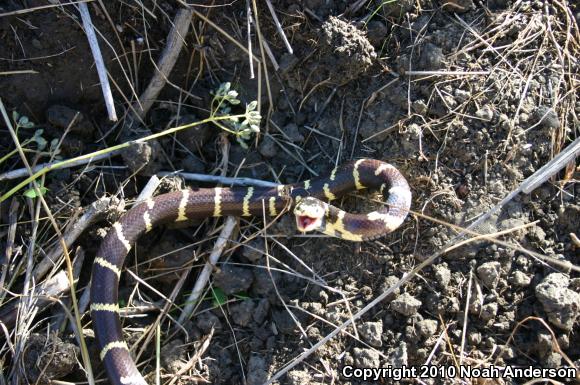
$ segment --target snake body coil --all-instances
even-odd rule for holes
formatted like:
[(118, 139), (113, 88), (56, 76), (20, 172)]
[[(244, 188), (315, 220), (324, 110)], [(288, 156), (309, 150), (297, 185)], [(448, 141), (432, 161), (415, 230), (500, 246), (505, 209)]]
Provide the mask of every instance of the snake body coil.
[[(265, 209), (265, 215), (276, 216), (289, 207), (294, 207), (298, 228), (304, 231), (317, 229), (327, 234), (352, 241), (361, 241), (379, 237), (396, 229), (406, 217), (411, 203), (411, 193), (406, 180), (396, 168), (379, 160), (362, 159), (334, 170), (329, 177), (315, 179), (292, 185), (282, 185), (274, 188), (246, 187), (199, 189), (184, 190), (160, 195), (137, 205), (126, 213), (114, 224), (100, 246), (93, 265), (91, 289), (91, 313), (100, 356), (112, 384), (119, 385), (133, 384), (146, 385), (145, 381), (137, 369), (122, 335), (122, 329), (119, 317), (118, 290), (119, 279), (125, 258), (132, 246), (139, 236), (160, 224), (184, 221), (189, 219), (226, 216), (262, 216)], [(350, 191), (375, 187), (389, 193), (384, 209), (365, 214), (350, 214), (319, 200), (331, 201)]]

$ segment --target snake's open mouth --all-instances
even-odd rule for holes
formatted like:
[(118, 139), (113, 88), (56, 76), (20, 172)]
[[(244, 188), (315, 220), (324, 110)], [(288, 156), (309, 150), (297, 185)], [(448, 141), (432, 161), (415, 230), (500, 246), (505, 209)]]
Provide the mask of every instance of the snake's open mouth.
[(297, 215), (296, 218), (296, 225), (299, 231), (304, 232), (308, 232), (313, 230), (317, 228), (318, 227), (318, 223), (320, 220), (319, 218), (315, 218), (304, 215)]

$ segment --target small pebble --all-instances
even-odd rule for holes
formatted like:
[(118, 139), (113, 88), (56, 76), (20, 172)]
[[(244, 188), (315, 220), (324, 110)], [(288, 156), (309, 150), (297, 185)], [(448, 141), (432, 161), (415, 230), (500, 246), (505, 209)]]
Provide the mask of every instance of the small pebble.
[(404, 293), (390, 303), (393, 310), (405, 316), (410, 316), (416, 314), (418, 310), (423, 303), (408, 293)]
[(493, 119), (494, 113), (492, 108), (488, 105), (485, 105), (475, 112), (475, 116), (485, 121), (490, 121)]
[(254, 280), (254, 276), (251, 269), (243, 267), (226, 264), (221, 267), (214, 275), (214, 284), (223, 290), (226, 295), (230, 295), (248, 290)]
[(501, 263), (494, 261), (484, 263), (477, 268), (477, 274), (479, 278), (487, 288), (494, 288), (496, 287), (500, 277)]
[(416, 331), (422, 338), (426, 339), (430, 337), (436, 333), (438, 325), (438, 321), (430, 319), (425, 319), (420, 321), (415, 324)]
[(527, 276), (526, 274), (521, 271), (517, 270), (512, 275), (509, 280), (510, 283), (517, 287), (525, 287), (529, 285), (531, 281), (531, 276)]
[(366, 322), (362, 324), (358, 327), (359, 332), (364, 340), (370, 345), (374, 347), (382, 347), (382, 341), (381, 337), (383, 332), (383, 324), (380, 320), (376, 322)]
[(572, 290), (568, 289), (569, 282), (569, 278), (565, 275), (561, 273), (552, 273), (543, 279), (541, 283), (536, 286), (535, 290), (536, 296), (541, 303), (545, 312), (547, 313), (549, 321), (556, 326), (567, 331), (571, 331), (578, 316), (580, 311), (580, 294)]
[(489, 303), (482, 306), (480, 314), (480, 318), (484, 321), (488, 321), (494, 319), (497, 314), (498, 308), (498, 304), (494, 302), (495, 303)]
[(275, 142), (270, 136), (266, 136), (262, 141), (258, 149), (261, 155), (267, 158), (272, 158), (278, 154), (278, 148)]

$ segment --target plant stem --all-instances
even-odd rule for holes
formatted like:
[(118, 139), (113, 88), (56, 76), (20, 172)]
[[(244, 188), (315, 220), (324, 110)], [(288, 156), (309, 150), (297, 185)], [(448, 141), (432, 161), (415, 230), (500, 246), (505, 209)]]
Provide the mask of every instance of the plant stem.
[(74, 161), (89, 159), (95, 156), (108, 153), (129, 147), (132, 144), (145, 142), (189, 128), (208, 123), (212, 123), (217, 121), (241, 118), (246, 116), (246, 114), (237, 114), (239, 115), (217, 116), (211, 116), (208, 118), (196, 122), (176, 127), (141, 138), (119, 144), (94, 152), (52, 164), (40, 170), (22, 181), (0, 197), (0, 203), (6, 200), (25, 186), (39, 177), (46, 174), (51, 171), (61, 168)]

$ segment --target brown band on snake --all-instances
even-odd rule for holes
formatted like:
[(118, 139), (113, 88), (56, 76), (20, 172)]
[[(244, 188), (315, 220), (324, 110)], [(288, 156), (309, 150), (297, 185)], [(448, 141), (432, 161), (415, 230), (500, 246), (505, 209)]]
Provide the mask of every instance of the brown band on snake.
[[(161, 195), (137, 205), (123, 215), (119, 222), (115, 223), (101, 244), (93, 264), (91, 291), (91, 314), (100, 355), (112, 385), (136, 384), (145, 385), (145, 381), (139, 372), (124, 341), (119, 317), (118, 294), (119, 279), (126, 255), (139, 236), (158, 225), (190, 219), (223, 216), (262, 216), (265, 208), (265, 215), (274, 216), (293, 206), (299, 229), (305, 231), (316, 229), (330, 235), (353, 241), (359, 241), (377, 238), (395, 230), (406, 218), (411, 202), (411, 193), (406, 180), (396, 168), (379, 160), (362, 159), (332, 171), (329, 177), (315, 179), (291, 185), (272, 188), (246, 187), (199, 189), (184, 190)], [(384, 208), (367, 214), (350, 214), (319, 200), (331, 200), (342, 196), (348, 192), (364, 188), (388, 189), (388, 197)]]

